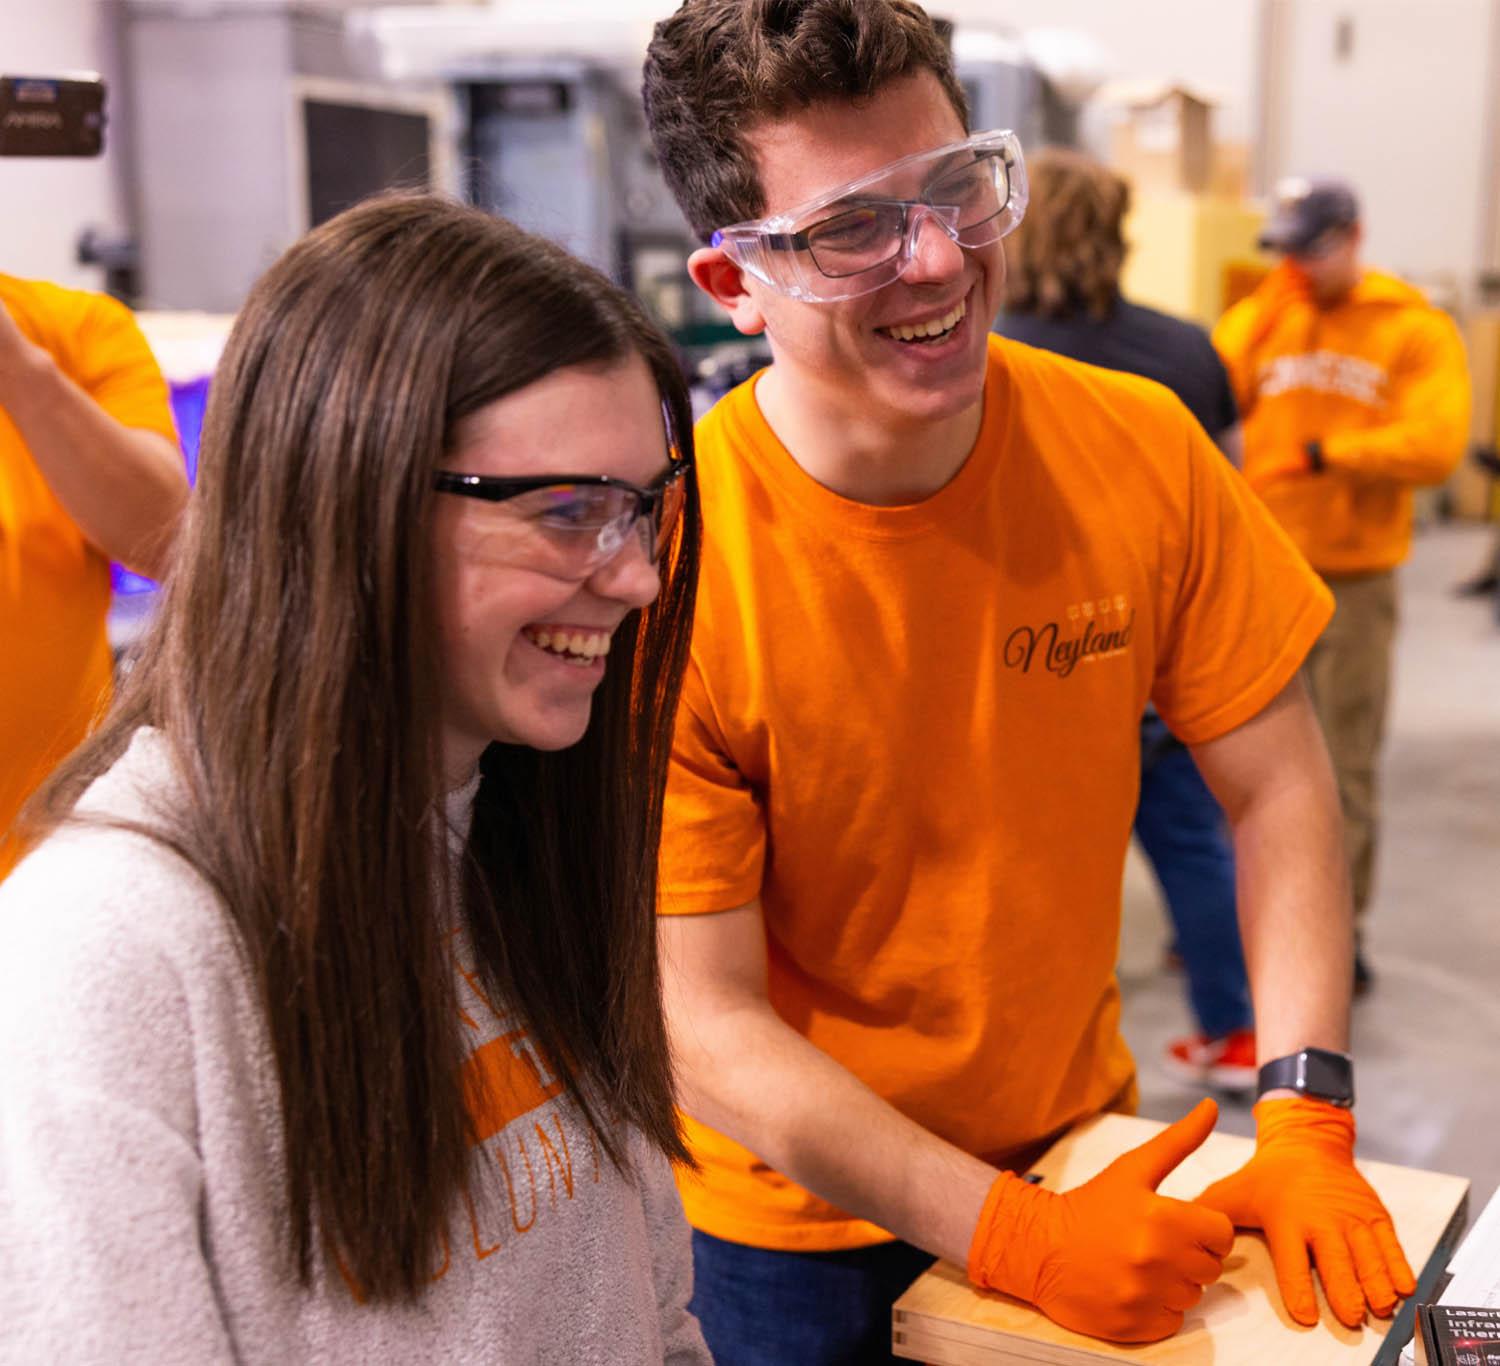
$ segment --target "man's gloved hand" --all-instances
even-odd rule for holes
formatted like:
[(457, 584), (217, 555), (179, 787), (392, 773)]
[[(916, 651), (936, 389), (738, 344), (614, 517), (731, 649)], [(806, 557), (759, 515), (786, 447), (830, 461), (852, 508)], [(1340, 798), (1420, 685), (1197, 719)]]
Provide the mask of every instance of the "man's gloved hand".
[(1257, 1144), (1254, 1156), (1237, 1172), (1205, 1189), (1197, 1202), (1226, 1215), (1239, 1227), (1264, 1229), (1282, 1297), (1291, 1318), (1307, 1326), (1317, 1323), (1318, 1311), (1309, 1264), (1309, 1249), (1316, 1263), (1330, 1307), (1341, 1322), (1352, 1328), (1364, 1322), (1366, 1304), (1379, 1317), (1390, 1316), (1398, 1299), (1415, 1291), (1415, 1281), (1383, 1202), (1353, 1165), (1355, 1127), (1352, 1112), (1309, 1098), (1264, 1099), (1255, 1106)]
[(1185, 1312), (1200, 1300), (1204, 1287), (1219, 1278), (1235, 1234), (1228, 1218), (1195, 1204), (1156, 1195), (1158, 1184), (1208, 1137), (1218, 1116), (1215, 1102), (1206, 1099), (1183, 1119), (1120, 1158), (1084, 1185), (1062, 1194), (1046, 1191), (1005, 1172), (995, 1181), (982, 1211), (969, 1254), (968, 1275), (977, 1286), (996, 1289), (1031, 1303), (1056, 1322), (1081, 1333), (1121, 1342), (1148, 1342), (1171, 1336), (1181, 1325)]

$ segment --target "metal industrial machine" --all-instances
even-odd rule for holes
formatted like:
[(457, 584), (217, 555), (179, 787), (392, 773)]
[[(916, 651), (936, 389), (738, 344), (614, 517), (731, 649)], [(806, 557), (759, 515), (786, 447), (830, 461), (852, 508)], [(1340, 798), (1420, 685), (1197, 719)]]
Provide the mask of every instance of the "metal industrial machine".
[[(726, 345), (734, 350), (707, 368), (720, 377), (739, 374), (765, 354), (763, 342), (738, 337), (686, 277), (686, 258), (698, 244), (668, 193), (650, 150), (639, 105), (640, 62), (651, 24), (628, 16), (578, 22), (564, 0), (539, 17), (531, 5), (367, 7), (268, 1), (251, 6), (213, 0), (125, 0), (123, 42), (133, 98), (127, 127), (136, 151), (130, 195), (138, 240), (142, 299), (148, 306), (234, 311), (254, 278), (298, 235), (354, 201), (393, 184), (457, 194), (558, 241), (635, 291), (695, 361)], [(1014, 127), (1025, 145), (1074, 139), (1076, 115), (1014, 39), (960, 28), (953, 47), (976, 127)]]

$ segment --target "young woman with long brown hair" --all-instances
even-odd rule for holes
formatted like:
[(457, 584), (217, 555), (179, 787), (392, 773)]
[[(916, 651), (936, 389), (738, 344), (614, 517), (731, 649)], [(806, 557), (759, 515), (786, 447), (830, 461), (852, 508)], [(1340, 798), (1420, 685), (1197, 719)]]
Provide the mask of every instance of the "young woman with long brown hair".
[(30, 852), (0, 896), (0, 1360), (707, 1362), (688, 1303), (692, 1264), (667, 1159), (682, 1159), (655, 961), (656, 853), (668, 742), (690, 630), (699, 538), (688, 394), (667, 344), (625, 294), (560, 250), (501, 221), (433, 198), (381, 199), (343, 214), (295, 245), (251, 292), (220, 365), (205, 429), (201, 469), (162, 610), (107, 723), (53, 780)]

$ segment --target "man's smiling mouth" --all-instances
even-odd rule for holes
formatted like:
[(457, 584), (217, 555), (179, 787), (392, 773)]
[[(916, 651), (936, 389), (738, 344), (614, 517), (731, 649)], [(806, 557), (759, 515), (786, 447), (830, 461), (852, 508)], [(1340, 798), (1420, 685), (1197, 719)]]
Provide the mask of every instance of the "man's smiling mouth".
[(967, 300), (960, 300), (958, 304), (942, 315), (914, 324), (903, 324), (875, 329), (881, 334), (901, 342), (927, 345), (946, 339), (965, 318), (967, 310)]

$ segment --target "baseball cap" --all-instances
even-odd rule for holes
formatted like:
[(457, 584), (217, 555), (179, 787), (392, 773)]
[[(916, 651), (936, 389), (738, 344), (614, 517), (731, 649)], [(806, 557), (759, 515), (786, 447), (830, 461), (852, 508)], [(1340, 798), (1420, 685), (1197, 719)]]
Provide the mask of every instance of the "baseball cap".
[(1305, 249), (1330, 229), (1351, 226), (1359, 220), (1359, 203), (1353, 190), (1346, 182), (1329, 178), (1310, 179), (1294, 178), (1281, 181), (1276, 188), (1274, 212), (1257, 240), (1260, 247), (1281, 252), (1296, 253)]

